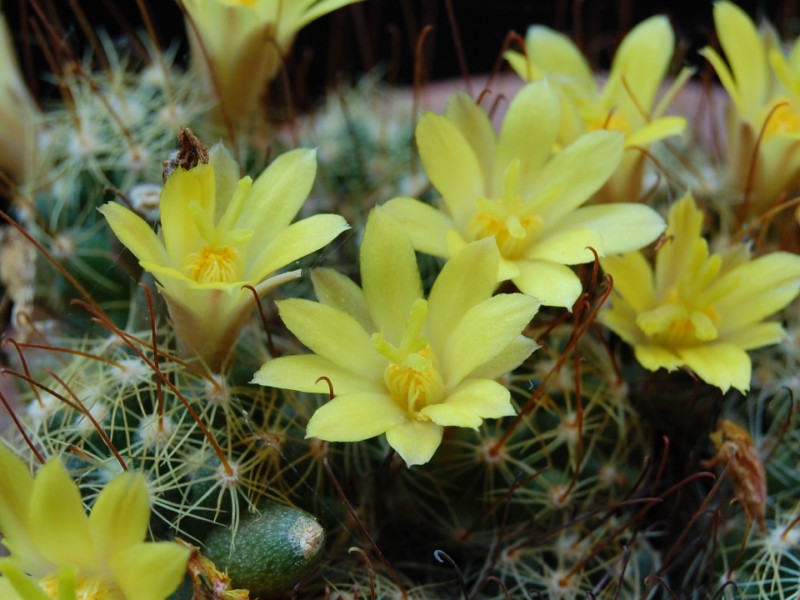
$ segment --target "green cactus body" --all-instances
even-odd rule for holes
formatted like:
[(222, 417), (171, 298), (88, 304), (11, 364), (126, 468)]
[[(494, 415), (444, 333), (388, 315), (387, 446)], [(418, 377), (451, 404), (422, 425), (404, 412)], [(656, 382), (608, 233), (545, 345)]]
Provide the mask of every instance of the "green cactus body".
[(242, 519), (235, 534), (230, 528), (216, 528), (204, 543), (206, 555), (222, 570), (226, 571), (235, 587), (248, 589), (252, 592), (264, 595), (279, 592), (293, 585), (320, 557), (325, 538), (324, 530), (314, 517), (300, 509), (269, 502), (261, 506), (261, 513)]

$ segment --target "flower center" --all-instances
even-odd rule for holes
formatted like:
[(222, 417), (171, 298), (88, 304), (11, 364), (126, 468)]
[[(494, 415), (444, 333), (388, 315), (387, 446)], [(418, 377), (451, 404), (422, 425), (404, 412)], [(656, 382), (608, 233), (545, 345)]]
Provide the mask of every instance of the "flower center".
[[(91, 578), (79, 577), (75, 583), (75, 600), (125, 600), (123, 595), (119, 589), (114, 585), (109, 585), (108, 581), (102, 578), (95, 577)], [(39, 581), (39, 585), (46, 595), (55, 600), (59, 597), (59, 578), (57, 574), (53, 574), (45, 577)]]
[(409, 319), (399, 345), (395, 346), (388, 342), (381, 333), (373, 334), (372, 341), (376, 350), (391, 361), (384, 371), (384, 382), (390, 395), (395, 402), (408, 412), (409, 416), (417, 420), (427, 420), (418, 413), (426, 406), (442, 402), (444, 398), (444, 383), (438, 368), (437, 360), (425, 337), (421, 335), (427, 313), (427, 301), (419, 299), (412, 307)]
[(627, 135), (631, 129), (630, 123), (620, 111), (611, 109), (613, 110), (598, 117), (591, 118), (586, 121), (586, 126), (588, 131), (602, 130), (617, 131)]
[(518, 184), (519, 160), (514, 160), (507, 169), (503, 196), (496, 199), (481, 198), (477, 202), (478, 210), (471, 220), (469, 226), (469, 234), (473, 240), (494, 236), (501, 255), (507, 259), (514, 259), (519, 257), (540, 231), (542, 224), (542, 218), (533, 212), (530, 206), (518, 193)]
[(672, 288), (668, 293), (664, 303), (652, 310), (641, 313), (637, 319), (637, 325), (649, 336), (653, 336), (655, 344), (675, 348), (695, 346), (700, 342), (715, 340), (718, 334), (717, 327), (719, 320), (719, 315), (712, 305), (696, 305), (676, 288)]
[(786, 104), (780, 104), (769, 114), (769, 119), (765, 126), (764, 135), (768, 137), (774, 135), (797, 133), (800, 132), (800, 114), (790, 106)]
[(188, 255), (184, 262), (183, 269), (190, 278), (199, 283), (229, 283), (241, 279), (243, 263), (240, 253), (236, 249), (229, 247), (218, 248), (209, 246), (205, 246), (195, 253)]
[(430, 346), (426, 346), (422, 351), (408, 355), (401, 364), (392, 363), (384, 370), (384, 381), (392, 398), (416, 418), (420, 418), (418, 414), (425, 406), (439, 403), (443, 400), (444, 384), (440, 374), (434, 366), (434, 358)]
[(221, 0), (222, 4), (233, 6), (239, 6), (252, 7), (256, 5), (256, 0)]

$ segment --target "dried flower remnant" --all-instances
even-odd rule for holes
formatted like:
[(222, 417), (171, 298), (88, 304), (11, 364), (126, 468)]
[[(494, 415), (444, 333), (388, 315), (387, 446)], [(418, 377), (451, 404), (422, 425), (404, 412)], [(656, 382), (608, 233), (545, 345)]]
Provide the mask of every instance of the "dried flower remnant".
[(597, 131), (587, 133), (559, 152), (552, 152), (558, 136), (561, 108), (558, 94), (546, 80), (529, 84), (513, 98), (498, 137), (494, 132), (487, 113), (468, 96), (458, 92), (449, 102), (444, 116), (428, 113), (422, 116), (416, 130), (417, 145), (428, 176), (442, 196), (444, 207), (441, 211), (412, 198), (394, 198), (384, 208), (405, 225), (417, 250), (446, 258), (468, 243), (493, 237), (502, 255), (497, 281), (510, 279), (521, 291), (537, 298), (543, 305), (571, 307), (582, 291), (580, 280), (568, 266), (594, 261), (593, 248), (600, 256), (635, 250), (655, 240), (664, 229), (663, 219), (648, 206), (626, 203), (582, 207), (618, 167), (623, 150), (623, 135), (617, 132)]
[(704, 381), (725, 391), (732, 387), (744, 392), (749, 389), (752, 366), (747, 350), (779, 342), (784, 334), (781, 322), (763, 320), (786, 306), (800, 293), (800, 256), (781, 251), (752, 259), (748, 248), (742, 244), (732, 246), (718, 254), (710, 254), (706, 240), (702, 236), (703, 214), (689, 194), (670, 208), (665, 242), (657, 252), (654, 270), (640, 252), (601, 259), (601, 265), (614, 279), (613, 307), (600, 313), (600, 320), (634, 348), (637, 360), (648, 370), (690, 368)]
[(260, 296), (284, 282), (299, 276), (299, 271), (272, 274), (277, 270), (324, 246), (349, 226), (337, 215), (317, 215), (291, 223), (310, 192), (316, 172), (315, 151), (300, 149), (281, 155), (254, 181), (249, 177), (240, 178), (238, 165), (223, 146), (217, 145), (210, 150), (207, 165), (201, 162), (189, 170), (177, 167), (164, 184), (160, 204), (161, 230), (158, 236), (143, 219), (119, 203), (107, 203), (100, 208), (114, 232), (139, 260), (143, 268), (154, 275), (166, 300), (180, 340), (213, 370), (219, 369), (236, 340), (240, 328), (252, 312), (253, 296), (244, 286), (253, 286)]
[(173, 542), (145, 542), (150, 513), (145, 479), (141, 474), (123, 473), (114, 477), (101, 491), (89, 515), (85, 514), (79, 490), (58, 458), (50, 459), (33, 478), (23, 463), (6, 446), (0, 445), (0, 529), (4, 533), (3, 543), (10, 552), (9, 557), (0, 559), (0, 596), (10, 600), (39, 600), (85, 598), (124, 598), (128, 600), (163, 600), (176, 590), (185, 573), (189, 550)]
[[(607, 201), (635, 201), (640, 196), (646, 156), (640, 151), (660, 140), (683, 133), (687, 125), (686, 119), (679, 116), (663, 116), (675, 89), (664, 95), (664, 101), (656, 103), (656, 97), (670, 66), (675, 43), (674, 33), (666, 16), (654, 16), (637, 25), (626, 35), (615, 54), (609, 75), (601, 86), (584, 56), (568, 37), (545, 26), (535, 25), (528, 29), (525, 41), (525, 54), (513, 51), (506, 52), (505, 57), (518, 75), (528, 82), (546, 77), (560, 93), (562, 109), (558, 142), (565, 147), (590, 130), (606, 129), (623, 133), (625, 137), (625, 152), (618, 168), (599, 193), (600, 198)], [(680, 86), (689, 73), (687, 69), (677, 78), (675, 86)]]
[(307, 436), (329, 441), (359, 441), (385, 434), (388, 442), (410, 466), (428, 462), (440, 444), (445, 426), (477, 428), (484, 419), (514, 415), (509, 391), (494, 379), (517, 367), (536, 348), (536, 343), (520, 334), (538, 310), (538, 302), (523, 294), (503, 294), (492, 297), (500, 258), (495, 244), (487, 239), (465, 246), (444, 266), (426, 300), (422, 295), (422, 287), (413, 247), (402, 227), (383, 209), (377, 207), (369, 217), (361, 249), (361, 274), (363, 289), (334, 271), (317, 271), (314, 281), (319, 303), (297, 299), (279, 302), (280, 315), (289, 329), (316, 354), (281, 357), (266, 363), (254, 376), (254, 383), (309, 392), (326, 392), (328, 378), (336, 396), (315, 412), (308, 425)]
[(765, 519), (767, 496), (767, 483), (765, 467), (749, 433), (743, 428), (731, 420), (722, 419), (718, 428), (710, 437), (717, 453), (715, 457), (700, 463), (706, 467), (721, 465), (728, 467), (735, 494), (747, 507), (751, 516), (756, 522), (761, 532), (766, 532)]

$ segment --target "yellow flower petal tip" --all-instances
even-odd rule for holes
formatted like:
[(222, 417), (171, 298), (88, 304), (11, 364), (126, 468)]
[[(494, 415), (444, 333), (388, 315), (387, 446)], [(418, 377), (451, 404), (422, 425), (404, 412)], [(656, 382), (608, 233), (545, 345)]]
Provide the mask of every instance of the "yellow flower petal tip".
[(497, 280), (511, 279), (518, 288), (547, 305), (571, 308), (581, 291), (580, 281), (568, 266), (589, 262), (594, 258), (589, 246), (601, 255), (634, 250), (651, 243), (664, 231), (664, 221), (650, 208), (624, 203), (612, 203), (602, 206), (583, 206), (603, 187), (622, 162), (625, 138), (620, 132), (596, 131), (583, 134), (565, 148), (556, 152), (560, 108), (558, 92), (544, 79), (525, 86), (512, 101), (498, 136), (494, 133), (486, 111), (464, 95), (455, 95), (444, 116), (426, 114), (420, 119), (415, 136), (426, 172), (444, 201), (441, 213), (413, 199), (399, 198), (389, 201), (384, 208), (405, 226), (417, 250), (448, 257), (468, 242), (494, 238), (502, 259)]
[(168, 178), (160, 197), (160, 236), (142, 218), (120, 204), (108, 203), (99, 208), (120, 241), (138, 258), (143, 268), (153, 274), (166, 301), (179, 339), (187, 351), (196, 355), (212, 370), (218, 370), (236, 341), (238, 332), (254, 308), (253, 288), (260, 298), (276, 286), (299, 275), (299, 270), (275, 274), (278, 270), (323, 247), (349, 226), (337, 215), (318, 215), (292, 223), (311, 189), (316, 173), (316, 158), (313, 150), (294, 150), (279, 157), (253, 182), (249, 177), (239, 178), (239, 168), (224, 146), (218, 145), (210, 150), (208, 164), (200, 164), (189, 170), (177, 169)]
[(255, 374), (254, 383), (304, 391), (323, 391), (322, 377), (330, 381), (335, 397), (318, 409), (308, 423), (307, 436), (330, 441), (359, 441), (385, 434), (388, 442), (410, 467), (428, 462), (440, 444), (444, 426), (477, 428), (484, 419), (514, 415), (509, 391), (495, 379), (520, 365), (536, 347), (536, 343), (520, 334), (538, 310), (539, 303), (522, 293), (493, 296), (500, 257), (495, 243), (488, 238), (466, 245), (448, 261), (436, 280), (428, 298), (424, 298), (413, 247), (401, 225), (385, 209), (377, 208), (369, 216), (361, 249), (361, 275), (363, 294), (355, 285), (346, 287), (351, 302), (339, 303), (335, 294), (324, 293), (326, 286), (345, 287), (328, 275), (317, 279), (321, 300), (334, 299), (329, 304), (289, 299), (278, 304), (283, 322), (315, 355), (281, 357), (268, 362)]
[(779, 342), (784, 332), (779, 322), (764, 320), (789, 305), (800, 292), (800, 255), (778, 252), (751, 259), (748, 249), (741, 245), (729, 248), (719, 254), (711, 254), (702, 235), (703, 214), (689, 194), (671, 206), (664, 243), (657, 252), (654, 270), (639, 252), (601, 259), (602, 267), (613, 277), (614, 285), (611, 308), (600, 313), (600, 320), (634, 347), (636, 357), (645, 368), (673, 370), (682, 366), (691, 370), (701, 379), (725, 392), (732, 387), (745, 393), (749, 388), (752, 368), (747, 350)]
[(11, 551), (9, 557), (0, 560), (0, 587), (27, 600), (47, 600), (54, 598), (121, 598), (137, 600), (164, 600), (177, 589), (185, 574), (190, 551), (175, 542), (145, 542), (150, 513), (145, 479), (141, 474), (123, 473), (112, 479), (100, 493), (90, 514), (85, 515), (79, 490), (58, 458), (49, 459), (33, 480), (22, 462), (4, 445), (0, 444), (0, 527), (4, 534), (3, 544)]

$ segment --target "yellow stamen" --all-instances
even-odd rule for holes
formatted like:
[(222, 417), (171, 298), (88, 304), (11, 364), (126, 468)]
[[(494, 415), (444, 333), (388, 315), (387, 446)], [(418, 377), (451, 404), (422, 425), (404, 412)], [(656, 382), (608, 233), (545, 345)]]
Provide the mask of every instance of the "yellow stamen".
[[(102, 578), (94, 577), (90, 578), (78, 577), (75, 583), (75, 600), (125, 600), (122, 592), (115, 586), (109, 585), (107, 581)], [(59, 579), (58, 575), (54, 574), (45, 577), (39, 581), (39, 585), (44, 592), (51, 598), (55, 599), (59, 598)]]
[(444, 395), (444, 384), (438, 370), (434, 365), (434, 358), (429, 345), (421, 351), (408, 356), (401, 364), (392, 363), (384, 370), (384, 381), (392, 398), (413, 416), (419, 419), (419, 411), (426, 406), (442, 402)]
[(216, 248), (207, 246), (188, 256), (184, 263), (184, 270), (188, 276), (199, 283), (227, 283), (242, 280), (242, 260), (238, 251), (230, 247)]
[(784, 104), (776, 107), (769, 117), (769, 119), (764, 129), (764, 135), (767, 137), (782, 134), (795, 134), (800, 132), (800, 114), (789, 106)]
[(519, 160), (514, 160), (507, 169), (503, 197), (495, 199), (481, 199), (476, 203), (479, 209), (470, 222), (470, 233), (474, 241), (493, 236), (503, 257), (507, 259), (518, 258), (524, 249), (528, 247), (538, 233), (542, 223), (541, 217), (531, 212), (529, 204), (522, 199), (517, 191), (519, 168)]

